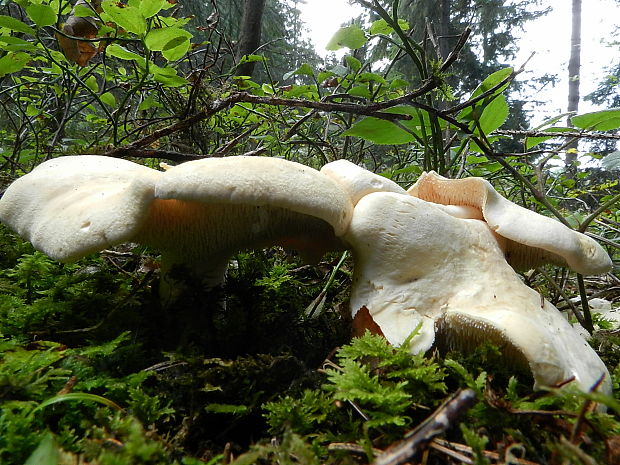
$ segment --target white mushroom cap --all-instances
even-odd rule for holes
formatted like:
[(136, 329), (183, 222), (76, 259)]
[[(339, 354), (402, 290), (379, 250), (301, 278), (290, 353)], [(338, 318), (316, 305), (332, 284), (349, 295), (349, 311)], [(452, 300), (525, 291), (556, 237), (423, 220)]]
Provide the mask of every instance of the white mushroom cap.
[(369, 171), (344, 159), (342, 159), (328, 163), (321, 168), (320, 173), (334, 180), (344, 190), (354, 206), (363, 197), (373, 192), (382, 192), (407, 193), (404, 189), (394, 182), (384, 177)]
[(414, 185), (408, 190), (409, 194), (427, 201), (445, 205), (473, 207), (481, 212), (484, 219), (493, 231), (508, 240), (503, 247), (508, 261), (513, 266), (520, 269), (527, 269), (549, 262), (569, 267), (580, 274), (599, 274), (609, 271), (612, 266), (611, 258), (597, 242), (585, 235), (570, 229), (554, 219), (543, 216), (513, 203), (501, 196), (488, 181), (481, 178), (447, 179), (433, 172), (429, 172), (422, 175)]
[[(548, 302), (541, 307), (539, 294), (524, 285), (506, 262), (499, 240), (502, 236), (563, 260), (583, 273), (588, 251), (574, 252), (574, 242), (584, 242), (579, 234), (507, 201), (480, 180), (472, 182), (475, 200), (463, 200), (458, 193), (437, 196), (433, 183), (418, 182), (411, 193), (448, 206), (441, 206), (403, 193), (399, 186), (350, 164), (340, 162), (321, 173), (296, 163), (261, 157), (232, 157), (189, 162), (162, 173), (124, 160), (95, 156), (65, 157), (46, 162), (11, 185), (0, 200), (0, 219), (41, 250), (61, 261), (72, 260), (117, 243), (132, 240), (159, 247), (170, 265), (183, 262), (204, 273), (211, 283), (220, 279), (230, 254), (240, 249), (275, 244), (291, 245), (312, 254), (342, 247), (339, 236), (353, 248), (356, 263), (351, 301), (354, 311), (365, 305), (391, 344), (402, 344), (418, 325), (421, 333), (410, 342), (413, 353), (428, 350), (434, 342), (437, 324), (449, 326), (453, 346), (461, 345), (458, 333), (492, 334), (527, 361), (538, 384), (553, 384), (574, 375), (581, 389), (587, 389), (603, 374), (608, 374), (602, 362)], [(532, 229), (548, 227), (555, 240), (537, 238)], [(590, 255), (601, 262), (596, 243)], [(526, 218), (529, 224), (519, 226), (519, 219)]]
[[(352, 246), (355, 264), (351, 301), (351, 307), (354, 314), (365, 305), (385, 336), (393, 345), (401, 345), (419, 325), (419, 332), (410, 342), (410, 350), (414, 353), (427, 351), (435, 342), (437, 324), (441, 328), (440, 335), (448, 340), (443, 343), (456, 348), (468, 347), (484, 339), (493, 339), (528, 365), (538, 386), (558, 383), (575, 376), (580, 389), (588, 389), (604, 374), (609, 377), (605, 366), (596, 354), (550, 303), (541, 306), (540, 295), (525, 285), (506, 261), (495, 235), (484, 221), (456, 218), (431, 203), (409, 196), (390, 193), (374, 193), (361, 198), (356, 207), (350, 228), (344, 238)], [(604, 389), (608, 392), (611, 387), (607, 379)]]
[(0, 221), (8, 225), (22, 237), (32, 242), (35, 248), (60, 261), (69, 262), (114, 244), (130, 240), (141, 227), (147, 216), (154, 194), (154, 186), (161, 173), (125, 160), (98, 156), (70, 156), (47, 161), (9, 186), (0, 201)]
[(156, 187), (156, 197), (160, 199), (172, 199), (205, 203), (277, 207), (322, 219), (332, 226), (337, 236), (341, 235), (348, 226), (353, 210), (353, 206), (337, 183), (322, 175), (316, 170), (301, 164), (277, 158), (263, 157), (235, 156), (237, 157), (215, 158), (193, 161), (181, 164), (168, 169)]
[(232, 157), (189, 162), (161, 172), (124, 160), (100, 156), (70, 156), (48, 161), (15, 182), (8, 188), (0, 202), (0, 219), (30, 241), (36, 248), (61, 261), (71, 261), (109, 246), (128, 241), (137, 241), (160, 248), (165, 258), (174, 263), (183, 262), (202, 272), (220, 276), (230, 255), (241, 249), (278, 244), (301, 249), (308, 257), (316, 259), (326, 251), (343, 247), (334, 234), (344, 232), (351, 218), (353, 207), (344, 191), (334, 182), (317, 171), (299, 164), (279, 159), (258, 157)]

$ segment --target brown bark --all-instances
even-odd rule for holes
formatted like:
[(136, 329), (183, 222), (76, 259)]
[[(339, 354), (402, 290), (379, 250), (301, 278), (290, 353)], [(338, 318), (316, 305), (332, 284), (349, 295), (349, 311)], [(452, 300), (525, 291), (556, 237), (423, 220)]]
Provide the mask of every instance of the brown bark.
[(450, 34), (450, 4), (449, 0), (441, 0), (440, 8), (441, 8), (439, 28), (439, 46), (440, 54), (442, 62), (446, 60), (450, 53), (450, 46), (448, 38)]
[[(572, 0), (572, 18), (571, 41), (571, 48), (568, 66), (569, 81), (568, 88), (568, 106), (567, 110), (570, 112), (578, 112), (580, 96), (580, 67), (581, 45), (581, 20), (582, 0)], [(577, 157), (578, 140), (568, 146), (565, 160), (565, 164), (571, 171), (575, 170), (570, 168), (575, 162)], [(567, 122), (572, 127), (570, 115)]]
[[(243, 10), (242, 19), (236, 57), (238, 62), (246, 55), (252, 54), (257, 50), (260, 45), (263, 13), (264, 12), (265, 0), (245, 0)], [(255, 63), (251, 62), (239, 65), (236, 71), (236, 75), (251, 76), (253, 72)]]

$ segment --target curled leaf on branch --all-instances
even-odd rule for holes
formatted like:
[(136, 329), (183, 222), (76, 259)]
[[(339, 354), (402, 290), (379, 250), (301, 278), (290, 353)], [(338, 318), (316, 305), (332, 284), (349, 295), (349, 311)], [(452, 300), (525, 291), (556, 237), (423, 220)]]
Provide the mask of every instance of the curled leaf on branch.
[(97, 19), (93, 16), (83, 16), (76, 14), (79, 11), (90, 10), (94, 13), (100, 9), (100, 0), (93, 0), (89, 2), (85, 0), (78, 0), (69, 17), (62, 28), (62, 33), (57, 33), (57, 38), (60, 49), (68, 60), (82, 66), (86, 66), (93, 57), (97, 54), (99, 50), (92, 42), (79, 39), (95, 39), (99, 29)]

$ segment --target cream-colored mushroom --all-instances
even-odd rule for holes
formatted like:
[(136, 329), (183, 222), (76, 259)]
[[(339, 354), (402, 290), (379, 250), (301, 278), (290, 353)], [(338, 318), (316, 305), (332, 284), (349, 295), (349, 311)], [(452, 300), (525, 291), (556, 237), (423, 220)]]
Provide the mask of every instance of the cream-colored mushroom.
[(8, 225), (37, 249), (62, 262), (70, 262), (109, 246), (131, 240), (145, 222), (154, 198), (154, 186), (162, 173), (122, 159), (88, 155), (57, 158), (41, 164), (28, 174), (18, 179), (10, 185), (0, 200), (0, 221)]
[(174, 265), (183, 264), (202, 276), (205, 283), (211, 286), (221, 281), (230, 255), (240, 250), (277, 244), (299, 249), (309, 257), (318, 258), (327, 250), (343, 248), (335, 234), (342, 234), (349, 224), (353, 207), (345, 192), (334, 182), (317, 171), (303, 165), (275, 158), (257, 157), (232, 157), (194, 161), (160, 172), (128, 161), (100, 156), (69, 156), (45, 162), (9, 186), (0, 202), (0, 219), (39, 249), (59, 261), (73, 261), (88, 254), (122, 242), (133, 241), (156, 247), (163, 253), (165, 271)]
[(508, 262), (517, 269), (528, 269), (544, 263), (552, 263), (569, 267), (578, 273), (587, 274), (600, 274), (610, 270), (612, 265), (610, 257), (599, 244), (588, 236), (572, 230), (556, 220), (538, 214), (511, 202), (499, 194), (487, 180), (481, 178), (447, 179), (433, 172), (424, 173), (407, 192), (411, 195), (427, 201), (445, 205), (447, 210), (468, 206), (470, 217), (483, 218), (494, 232), (506, 239), (502, 244)]
[(266, 157), (232, 157), (189, 162), (160, 172), (128, 161), (98, 156), (74, 156), (47, 161), (11, 185), (0, 200), (0, 219), (53, 258), (68, 262), (98, 250), (129, 240), (156, 247), (162, 252), (164, 275), (171, 266), (182, 265), (197, 273), (208, 287), (222, 281), (230, 255), (239, 250), (277, 244), (296, 248), (310, 258), (320, 257), (325, 251), (349, 247), (354, 251), (355, 268), (351, 299), (353, 313), (365, 305), (390, 342), (401, 345), (418, 326), (419, 334), (411, 340), (411, 352), (426, 351), (435, 344), (466, 348), (480, 340), (490, 338), (503, 346), (509, 356), (530, 368), (538, 385), (550, 385), (574, 376), (580, 388), (589, 389), (602, 374), (607, 376), (602, 389), (610, 390), (608, 372), (596, 354), (550, 303), (542, 301), (539, 294), (525, 286), (510, 266), (550, 260), (570, 266), (583, 274), (607, 271), (610, 259), (594, 241), (553, 221), (508, 202), (481, 179), (450, 181), (428, 173), (407, 193), (395, 183), (343, 160), (326, 165), (320, 172), (297, 163)]
[(483, 220), (458, 218), (444, 211), (441, 207), (414, 197), (390, 193), (373, 193), (362, 198), (356, 206), (350, 228), (344, 237), (353, 250), (355, 264), (351, 300), (353, 313), (365, 306), (388, 340), (395, 345), (402, 345), (417, 327), (419, 333), (409, 341), (412, 353), (424, 352), (436, 344), (456, 348), (468, 349), (484, 340), (491, 340), (498, 344), (509, 358), (531, 370), (537, 387), (548, 386), (573, 378), (581, 389), (588, 390), (602, 375), (606, 377), (602, 389), (608, 393), (611, 385), (607, 369), (594, 351), (549, 302), (543, 301), (538, 293), (525, 285), (506, 261), (498, 237)]
[(344, 159), (341, 159), (327, 164), (322, 167), (320, 172), (335, 181), (346, 193), (353, 205), (356, 205), (359, 200), (366, 195), (375, 192), (391, 192), (405, 194), (406, 192), (403, 188), (391, 180), (369, 171)]
[(222, 281), (230, 256), (238, 251), (275, 245), (298, 250), (307, 261), (318, 261), (326, 251), (343, 249), (343, 245), (337, 237), (342, 234), (350, 222), (353, 206), (341, 187), (315, 170), (300, 164), (276, 158), (238, 156), (240, 157), (215, 158), (189, 162), (168, 169), (160, 178), (155, 189), (155, 199), (146, 222), (134, 239), (161, 250), (165, 265), (184, 264), (203, 277), (203, 281), (210, 286)]

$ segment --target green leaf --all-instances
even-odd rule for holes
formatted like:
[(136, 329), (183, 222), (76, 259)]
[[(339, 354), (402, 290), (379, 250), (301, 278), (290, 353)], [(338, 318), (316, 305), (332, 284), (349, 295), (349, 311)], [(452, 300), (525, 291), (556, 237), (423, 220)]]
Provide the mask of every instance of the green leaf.
[(159, 13), (165, 7), (168, 2), (165, 0), (141, 0), (138, 5), (138, 7), (141, 13), (145, 18), (149, 18)]
[(30, 4), (26, 9), (27, 14), (33, 21), (36, 24), (40, 27), (49, 26), (55, 24), (57, 21), (57, 17), (56, 13), (54, 9), (48, 5), (38, 4)]
[(356, 79), (357, 82), (377, 82), (383, 84), (386, 82), (384, 78), (380, 75), (376, 73), (368, 72), (359, 75)]
[(161, 68), (151, 63), (150, 65), (150, 69), (153, 74), (154, 79), (159, 82), (169, 87), (176, 87), (181, 86), (187, 84), (187, 80), (177, 75), (176, 69), (169, 67), (165, 67)]
[(9, 16), (4, 15), (0, 15), (0, 28), (5, 28), (9, 29), (13, 31), (34, 35), (36, 34), (34, 29), (21, 21)]
[(346, 47), (350, 49), (356, 49), (361, 47), (367, 43), (367, 39), (362, 29), (356, 25), (340, 28), (334, 35), (325, 47), (329, 51), (334, 51)]
[(409, 86), (409, 82), (405, 80), (400, 78), (396, 78), (390, 82), (389, 89), (405, 88)]
[[(379, 34), (388, 35), (395, 31), (384, 19), (380, 19), (374, 22), (373, 22), (369, 30), (370, 34), (374, 35)], [(404, 31), (408, 31), (410, 27), (408, 22), (403, 19), (399, 19), (398, 22), (399, 27)]]
[(316, 86), (312, 85), (296, 85), (292, 86), (292, 88), (284, 93), (284, 96), (294, 98), (302, 96), (309, 99), (315, 99), (319, 98), (316, 90)]
[(263, 83), (261, 87), (262, 91), (266, 94), (269, 95), (273, 95), (275, 92), (276, 91), (274, 86), (271, 84)]
[(334, 76), (335, 75), (343, 77), (348, 76), (349, 72), (348, 68), (339, 64), (336, 64), (327, 71), (332, 72)]
[(61, 394), (48, 399), (39, 404), (31, 413), (32, 414), (47, 407), (58, 403), (70, 401), (78, 401), (95, 402), (112, 408), (116, 410), (124, 410), (118, 404), (108, 399), (98, 395), (80, 392), (72, 392), (74, 393)]
[(608, 110), (598, 111), (575, 116), (571, 120), (572, 124), (577, 128), (601, 131), (606, 131), (620, 128), (620, 109), (610, 109)]
[(162, 55), (169, 61), (175, 61), (180, 59), (187, 53), (190, 48), (191, 44), (189, 38), (178, 37), (168, 43), (162, 52)]
[(167, 27), (165, 28), (153, 29), (145, 36), (145, 43), (148, 48), (153, 51), (162, 51), (166, 49), (172, 48), (169, 44), (177, 39), (186, 40), (192, 37), (192, 34), (180, 28), (174, 27)]
[(31, 117), (33, 116), (37, 116), (42, 113), (41, 112), (38, 108), (31, 104), (28, 104), (26, 108), (26, 114)]
[(100, 100), (105, 104), (111, 107), (113, 107), (116, 105), (116, 101), (115, 97), (112, 93), (108, 92), (106, 92), (100, 96)]
[(572, 114), (574, 112), (567, 112), (553, 117), (546, 120), (542, 123), (534, 128), (534, 130), (539, 130), (547, 126), (550, 126)]
[(248, 54), (247, 55), (243, 55), (239, 62), (239, 64), (255, 62), (262, 62), (266, 61), (265, 57), (260, 55)]
[[(459, 113), (458, 120), (468, 122), (474, 121), (478, 123), (475, 127), (470, 126), (478, 135), (481, 130), (476, 127), (480, 124), (483, 133), (488, 134), (502, 125), (508, 117), (508, 107), (505, 98), (501, 93), (508, 86), (507, 82), (490, 95), (463, 110)], [(493, 73), (484, 80), (476, 89), (469, 98), (474, 98), (488, 91), (496, 86), (507, 78), (512, 74), (513, 69), (509, 67)]]
[(379, 173), (381, 175), (389, 179), (393, 179), (394, 175), (401, 174), (408, 174), (412, 173), (418, 175), (422, 174), (423, 170), (420, 166), (416, 165), (410, 165), (405, 167), (397, 169), (392, 170), (387, 172), (383, 172)]
[(361, 85), (359, 86), (355, 86), (348, 90), (347, 93), (348, 95), (361, 97), (369, 99), (373, 96), (367, 86), (363, 86)]
[(369, 32), (374, 35), (379, 34), (388, 35), (394, 31), (392, 27), (388, 25), (386, 20), (382, 19), (373, 22), (370, 27)]
[(85, 81), (86, 86), (91, 90), (94, 92), (98, 92), (99, 88), (99, 86), (96, 77), (91, 75)]
[(317, 81), (320, 82), (326, 81), (328, 79), (336, 75), (335, 74), (335, 73), (331, 71), (327, 71), (323, 70), (325, 71), (320, 71), (317, 77)]
[(288, 79), (294, 75), (302, 75), (313, 76), (314, 74), (314, 70), (311, 65), (305, 63), (300, 66), (300, 67), (293, 71), (284, 74), (283, 76), (283, 80), (287, 80)]
[(620, 170), (620, 151), (615, 151), (605, 156), (602, 160), (602, 165), (605, 169), (610, 171), (613, 170)]
[(110, 44), (106, 49), (106, 54), (110, 56), (118, 58), (124, 60), (130, 60), (135, 61), (140, 65), (144, 66), (145, 62), (145, 58), (137, 54), (129, 51), (123, 47), (117, 44)]
[(27, 51), (32, 52), (38, 50), (32, 43), (17, 37), (8, 35), (0, 35), (0, 49), (7, 51), (19, 52), (20, 51), (26, 52)]
[(120, 7), (118, 3), (112, 0), (108, 0), (102, 3), (102, 9), (109, 18), (120, 27), (126, 31), (139, 35), (145, 34), (147, 27), (145, 18), (137, 7), (128, 6)]
[(492, 100), (484, 109), (480, 118), (480, 127), (484, 134), (489, 134), (496, 129), (498, 129), (506, 120), (509, 113), (509, 109), (504, 95), (500, 95)]
[(28, 458), (24, 464), (25, 465), (58, 465), (60, 462), (60, 456), (59, 449), (55, 442), (52, 432), (47, 432), (37, 447)]
[(361, 68), (362, 65), (360, 61), (356, 58), (352, 56), (349, 55), (345, 57), (345, 61), (348, 67), (351, 68), (354, 72), (358, 72)]
[(93, 9), (89, 6), (85, 4), (76, 4), (72, 12), (72, 16), (81, 17), (90, 17), (94, 16), (95, 13)]
[[(346, 136), (353, 136), (368, 140), (381, 145), (397, 145), (413, 142), (417, 138), (425, 138), (425, 131), (422, 129), (430, 124), (427, 112), (404, 105), (390, 108), (383, 112), (388, 113), (408, 115), (412, 118), (408, 120), (400, 120), (398, 125), (386, 120), (368, 117), (354, 124), (354, 125), (342, 134)], [(399, 125), (407, 129), (402, 129)]]
[(138, 107), (138, 111), (145, 111), (152, 108), (161, 108), (163, 107), (161, 103), (156, 100), (152, 95), (149, 95), (145, 100), (140, 103)]
[(367, 117), (356, 123), (341, 135), (346, 136), (355, 136), (372, 142), (376, 144), (385, 145), (399, 145), (413, 142), (416, 138), (412, 135), (389, 121), (370, 117)]
[[(471, 98), (475, 97), (491, 89), (510, 76), (513, 72), (513, 67), (508, 67), (493, 73), (486, 78), (484, 80), (476, 89), (472, 94)], [(496, 92), (496, 94), (500, 93), (508, 86), (508, 82), (505, 85), (499, 88)]]
[(22, 70), (31, 59), (31, 57), (29, 54), (21, 52), (11, 52), (0, 58), (0, 77), (9, 74)]

